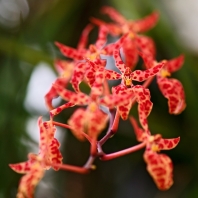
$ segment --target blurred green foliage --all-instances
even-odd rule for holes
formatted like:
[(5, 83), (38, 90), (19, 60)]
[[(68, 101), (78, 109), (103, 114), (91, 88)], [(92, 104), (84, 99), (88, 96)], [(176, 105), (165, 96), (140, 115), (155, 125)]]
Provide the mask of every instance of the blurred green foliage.
[[(36, 192), (36, 197), (61, 198), (118, 198), (122, 197), (125, 198), (134, 197), (138, 198), (189, 197), (198, 197), (198, 160), (197, 156), (198, 148), (198, 133), (197, 128), (198, 106), (198, 95), (196, 91), (198, 80), (197, 56), (192, 54), (180, 45), (181, 42), (173, 30), (165, 9), (160, 1), (132, 0), (124, 0), (120, 1), (116, 0), (102, 1), (80, 0), (47, 0), (39, 1), (29, 0), (29, 13), (27, 18), (22, 20), (19, 26), (11, 28), (0, 27), (0, 104), (0, 198), (10, 198), (15, 197), (20, 176), (8, 168), (8, 164), (26, 160), (28, 149), (28, 144), (24, 142), (31, 142), (26, 132), (26, 122), (29, 117), (34, 115), (27, 112), (23, 104), (27, 89), (28, 82), (35, 66), (40, 62), (47, 62), (53, 69), (53, 62), (54, 58), (63, 57), (58, 51), (54, 45), (54, 41), (58, 41), (71, 46), (75, 47), (82, 30), (89, 21), (89, 16), (102, 17), (99, 12), (100, 7), (107, 4), (113, 6), (127, 18), (140, 18), (148, 14), (154, 10), (158, 10), (160, 14), (160, 20), (156, 27), (147, 33), (152, 36), (156, 42), (157, 50), (157, 55), (159, 59), (170, 59), (182, 53), (185, 54), (186, 60), (182, 69), (174, 75), (183, 83), (186, 92), (187, 108), (180, 116), (173, 116), (168, 114), (167, 101), (163, 97), (154, 82), (151, 85), (151, 93), (154, 106), (153, 110), (149, 118), (150, 128), (153, 133), (162, 133), (165, 138), (181, 136), (181, 141), (177, 148), (167, 153), (172, 158), (175, 165), (174, 172), (175, 184), (171, 189), (165, 192), (159, 191), (146, 171), (142, 156), (143, 150), (124, 157), (107, 162), (103, 162), (96, 160), (97, 169), (88, 175), (80, 175), (73, 173), (61, 171), (57, 172), (49, 172), (39, 185)], [(82, 165), (85, 163), (89, 153), (89, 147), (88, 143), (79, 143), (69, 132), (65, 131), (66, 135), (61, 147), (63, 153), (65, 157), (64, 162), (69, 164)], [(127, 120), (120, 123), (118, 134), (104, 145), (104, 151), (108, 153), (129, 147), (137, 143), (132, 128)], [(64, 112), (60, 118), (64, 123), (71, 113), (71, 109)], [(94, 40), (97, 34), (92, 34), (90, 40)]]

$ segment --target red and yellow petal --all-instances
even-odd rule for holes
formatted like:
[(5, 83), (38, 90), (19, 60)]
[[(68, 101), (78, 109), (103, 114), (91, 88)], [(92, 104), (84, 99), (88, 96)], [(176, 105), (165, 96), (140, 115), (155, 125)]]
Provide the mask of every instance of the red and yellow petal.
[[(54, 109), (53, 104), (52, 106), (52, 101), (53, 99), (58, 97), (58, 94), (55, 88), (54, 87), (53, 85), (45, 96), (45, 101), (46, 105), (50, 111), (51, 110)], [(54, 83), (54, 85), (65, 87), (67, 84), (69, 80), (68, 78), (59, 77)]]
[(139, 142), (143, 142), (145, 139), (145, 133), (143, 129), (139, 127), (137, 122), (135, 118), (131, 116), (130, 115), (129, 119), (133, 127), (136, 137)]
[(44, 175), (45, 170), (43, 168), (40, 162), (39, 161), (35, 161), (31, 166), (31, 168), (29, 172), (21, 178), (19, 185), (17, 196), (17, 198), (32, 198), (34, 194), (34, 191), (36, 186), (42, 178)]
[(97, 40), (95, 45), (98, 50), (101, 50), (104, 45), (105, 45), (107, 40), (108, 28), (104, 25), (103, 25), (99, 27), (99, 32)]
[(55, 88), (58, 94), (65, 100), (77, 105), (87, 105), (90, 101), (90, 97), (83, 93), (82, 92), (76, 93), (73, 92), (63, 88), (64, 87), (59, 86), (55, 86)]
[(161, 138), (157, 141), (158, 146), (160, 150), (169, 150), (175, 148), (178, 144), (180, 140), (180, 137), (176, 137), (178, 138), (165, 139)]
[(96, 139), (98, 136), (106, 126), (107, 125), (108, 117), (109, 119), (108, 115), (98, 108), (94, 111), (89, 111), (87, 112), (89, 119), (88, 121), (87, 119), (87, 133), (91, 138)]
[(73, 134), (77, 139), (82, 140), (80, 141), (86, 140), (83, 134), (82, 133), (84, 132), (85, 128), (84, 128), (86, 121), (86, 117), (87, 115), (86, 110), (82, 108), (78, 108), (72, 115), (69, 119), (68, 122), (68, 123), (72, 128), (72, 130), (71, 130)]
[(131, 76), (132, 80), (141, 82), (146, 80), (151, 77), (154, 76), (162, 69), (165, 64), (165, 62), (163, 61), (161, 62), (156, 64), (156, 65), (149, 69), (143, 71), (141, 70), (136, 70), (131, 73)]
[(81, 34), (81, 36), (78, 43), (77, 48), (78, 49), (85, 49), (88, 42), (87, 43), (88, 39), (88, 36), (90, 32), (93, 28), (93, 25), (92, 24), (88, 24), (84, 29)]
[(58, 42), (55, 42), (56, 45), (64, 56), (71, 58), (75, 60), (83, 60), (85, 53), (85, 51), (81, 50), (81, 51), (68, 46), (62, 44)]
[(150, 150), (146, 150), (144, 154), (144, 159), (147, 164), (147, 169), (149, 173), (152, 177), (157, 186), (160, 190), (167, 190), (172, 186), (173, 182), (173, 165), (171, 160), (167, 155), (163, 154), (159, 154)]
[(102, 7), (101, 11), (103, 14), (107, 14), (111, 19), (119, 24), (123, 24), (127, 22), (125, 18), (117, 11), (113, 8), (108, 6), (103, 6), (105, 7)]
[(168, 99), (169, 113), (172, 114), (178, 114), (182, 112), (185, 108), (186, 107), (185, 96), (184, 90), (182, 84), (177, 80), (176, 79), (164, 78), (160, 76), (157, 76), (157, 82), (160, 90), (164, 96), (164, 97)]
[(29, 171), (30, 171), (31, 166), (31, 162), (29, 159), (28, 161), (14, 164), (9, 164), (10, 168), (16, 172), (22, 174), (24, 174), (28, 172)]
[(56, 138), (53, 138), (53, 139), (50, 145), (49, 146), (49, 156), (52, 168), (55, 170), (59, 170), (60, 169), (55, 167), (54, 168), (53, 163), (56, 164), (62, 164), (62, 160), (63, 158), (61, 153), (59, 149), (60, 145), (60, 144)]
[(180, 69), (182, 66), (184, 62), (184, 55), (181, 55), (177, 57), (168, 61), (167, 62), (165, 66), (166, 70), (170, 73), (172, 73)]
[(155, 26), (159, 18), (159, 13), (155, 11), (156, 12), (154, 12), (147, 16), (142, 19), (134, 21), (130, 22), (132, 23), (129, 22), (130, 29), (136, 32), (144, 32), (149, 30)]
[(75, 66), (73, 74), (70, 83), (71, 81), (72, 86), (76, 92), (79, 92), (80, 91), (79, 86), (79, 84), (83, 81), (86, 69), (87, 69), (87, 64), (84, 62), (80, 63), (77, 63)]

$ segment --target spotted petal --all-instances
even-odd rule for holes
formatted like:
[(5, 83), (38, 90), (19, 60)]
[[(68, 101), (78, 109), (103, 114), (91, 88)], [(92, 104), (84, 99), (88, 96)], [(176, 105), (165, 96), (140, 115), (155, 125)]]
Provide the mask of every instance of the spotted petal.
[(160, 89), (160, 90), (164, 96), (165, 97), (168, 99), (169, 113), (174, 114), (178, 114), (182, 112), (185, 108), (186, 107), (185, 96), (184, 90), (182, 84), (177, 80), (176, 79), (164, 78), (159, 75), (157, 77), (157, 82)]
[(58, 114), (65, 109), (71, 107), (75, 106), (76, 105), (70, 102), (68, 102), (64, 104), (60, 106), (59, 106), (56, 108), (50, 111), (50, 116), (53, 117)]
[(95, 80), (91, 89), (91, 96), (95, 97), (93, 98), (101, 96), (103, 93), (103, 85), (105, 78), (105, 68), (102, 67), (98, 69), (95, 74)]
[[(51, 110), (54, 109), (53, 104), (52, 106), (52, 101), (53, 99), (58, 97), (58, 94), (55, 88), (53, 87), (55, 86), (52, 86), (45, 96), (45, 101), (46, 105), (50, 111)], [(70, 79), (66, 78), (60, 77), (59, 79), (58, 77), (54, 83), (54, 85), (56, 85), (64, 87), (66, 86), (69, 80)]]
[(127, 37), (124, 42), (123, 46), (123, 50), (125, 57), (125, 66), (131, 68), (132, 70), (138, 61), (138, 52), (136, 43), (136, 39), (128, 37)]
[(78, 108), (72, 115), (68, 121), (68, 123), (72, 128), (72, 130), (71, 130), (74, 136), (78, 139), (82, 141), (86, 139), (85, 138), (82, 133), (84, 130), (84, 125), (86, 121), (86, 110), (82, 108)]
[(55, 88), (58, 94), (65, 100), (77, 105), (87, 105), (90, 101), (90, 97), (83, 93), (79, 92), (80, 93), (75, 93), (66, 89), (63, 89), (65, 88), (59, 86), (55, 86)]
[(53, 162), (55, 164), (62, 164), (62, 158), (63, 160), (62, 154), (61, 154), (59, 149), (60, 145), (60, 144), (56, 138), (53, 138), (50, 145), (49, 146), (49, 157), (52, 164), (52, 168), (55, 170), (59, 170), (59, 168), (53, 166)]
[[(123, 100), (117, 105), (117, 109), (122, 119), (125, 120), (128, 118), (129, 112), (131, 108), (132, 104), (132, 91), (133, 93), (132, 89), (127, 88), (127, 87), (122, 85), (118, 85), (118, 86), (112, 88), (112, 92), (114, 96), (121, 97), (119, 96), (123, 97), (123, 98)], [(127, 97), (130, 96), (130, 98), (124, 98), (124, 97)]]
[(107, 23), (99, 19), (92, 17), (90, 19), (92, 23), (98, 26), (106, 26), (108, 30), (108, 32), (114, 36), (118, 36), (119, 35), (122, 33), (121, 28), (117, 25), (113, 23)]
[(88, 24), (84, 29), (82, 32), (81, 36), (78, 43), (77, 49), (85, 49), (87, 44), (88, 36), (90, 32), (93, 28), (93, 25), (92, 24)]
[(118, 12), (113, 8), (108, 6), (103, 6), (105, 7), (102, 7), (101, 11), (103, 14), (107, 14), (112, 20), (120, 24), (122, 24), (126, 23), (126, 19)]
[(147, 31), (155, 26), (159, 18), (159, 13), (155, 11), (156, 12), (154, 12), (147, 16), (142, 19), (134, 21), (130, 22), (132, 23), (129, 22), (129, 26), (131, 27), (130, 29), (136, 32), (143, 32)]
[(139, 142), (143, 142), (144, 141), (145, 133), (143, 129), (139, 127), (137, 122), (136, 119), (131, 116), (130, 115), (129, 119), (133, 127), (136, 137)]
[(136, 36), (136, 41), (138, 48), (140, 51), (140, 52), (144, 54), (144, 58), (146, 58), (146, 57), (148, 58), (149, 56), (152, 61), (155, 59), (156, 52), (156, 49), (155, 44), (152, 38), (145, 36), (138, 36), (140, 35)]
[(64, 56), (71, 58), (75, 60), (83, 60), (83, 59), (85, 52), (82, 50), (78, 50), (74, 48), (64, 45), (58, 42), (55, 42), (56, 45)]
[(29, 172), (21, 178), (19, 185), (17, 196), (17, 198), (32, 198), (33, 196), (35, 187), (42, 178), (44, 175), (45, 170), (42, 167), (40, 162), (39, 161), (35, 161), (31, 166), (31, 168)]
[(177, 57), (168, 61), (167, 62), (165, 66), (165, 67), (169, 73), (172, 73), (180, 69), (182, 66), (184, 62), (184, 55), (181, 55)]
[(147, 89), (142, 86), (138, 85), (137, 85), (133, 87), (133, 90), (135, 98), (138, 104), (138, 109), (139, 119), (141, 124), (145, 131), (148, 131), (148, 127), (147, 118), (150, 113), (152, 109), (153, 104), (150, 100), (150, 93), (149, 89)]
[(102, 50), (102, 48), (105, 44), (107, 40), (108, 28), (104, 25), (103, 25), (99, 27), (99, 33), (98, 38), (95, 45), (96, 45), (96, 48), (100, 50), (101, 48)]
[(117, 80), (122, 78), (121, 74), (117, 72), (112, 70), (107, 70), (106, 68), (105, 73), (105, 79), (110, 80)]
[(79, 92), (80, 91), (79, 86), (79, 85), (83, 80), (85, 73), (85, 72), (87, 68), (87, 64), (84, 62), (80, 63), (79, 63), (75, 65), (74, 71), (70, 82), (71, 82), (72, 86), (76, 92)]
[(159, 147), (160, 150), (168, 150), (172, 149), (176, 147), (180, 140), (180, 137), (176, 138), (166, 139), (160, 138), (159, 141), (157, 143)]
[(163, 154), (159, 154), (150, 150), (146, 150), (144, 154), (144, 159), (147, 164), (147, 169), (157, 186), (160, 190), (167, 190), (172, 186), (173, 182), (173, 165), (171, 160), (167, 155)]
[(146, 80), (151, 77), (156, 75), (163, 67), (165, 63), (164, 61), (161, 62), (156, 64), (156, 65), (149, 69), (145, 70), (141, 71), (143, 70), (136, 70), (131, 73), (131, 76), (132, 80), (141, 82)]
[(24, 174), (28, 172), (29, 170), (30, 172), (31, 162), (29, 159), (28, 161), (14, 164), (9, 164), (10, 168), (16, 172), (22, 174)]

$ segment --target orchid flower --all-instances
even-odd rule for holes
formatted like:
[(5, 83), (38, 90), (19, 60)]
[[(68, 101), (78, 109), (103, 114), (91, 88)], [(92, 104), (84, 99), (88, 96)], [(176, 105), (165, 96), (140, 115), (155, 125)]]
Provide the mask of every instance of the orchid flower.
[[(106, 55), (109, 51), (113, 51), (109, 49), (111, 48), (112, 50), (113, 46), (110, 46), (110, 48), (108, 48), (108, 51), (104, 50), (103, 48), (106, 42), (106, 38), (107, 36), (108, 30), (105, 26), (101, 26), (100, 29), (97, 41), (96, 41), (95, 45), (91, 44), (88, 49), (75, 49), (56, 42), (56, 44), (64, 55), (76, 61), (80, 61), (80, 65), (79, 63), (74, 67), (74, 71), (71, 79), (71, 83), (73, 87), (76, 92), (79, 92), (79, 85), (85, 77), (86, 83), (90, 86), (92, 86), (95, 80), (95, 72), (101, 67), (105, 67), (106, 65), (106, 60), (101, 59), (100, 55), (102, 54)], [(87, 63), (87, 59), (93, 62), (94, 64), (90, 66), (91, 65)]]
[[(114, 36), (123, 35), (129, 32), (131, 36), (126, 39), (123, 45), (123, 50), (125, 57), (125, 64), (132, 69), (133, 69), (136, 64), (138, 60), (138, 48), (141, 48), (142, 46), (143, 45), (139, 44), (143, 42), (140, 40), (144, 40), (148, 38), (149, 37), (144, 36), (140, 36), (139, 33), (144, 32), (152, 28), (156, 23), (158, 19), (158, 13), (154, 12), (150, 15), (140, 20), (138, 20), (134, 21), (125, 19), (124, 17), (113, 8), (106, 6), (101, 9), (102, 13), (109, 15), (109, 17), (115, 22), (113, 23), (106, 23), (100, 20), (91, 17), (91, 21), (95, 24), (99, 26), (106, 26), (108, 29), (110, 34)], [(149, 42), (153, 43), (152, 39), (150, 37)]]
[[(184, 110), (186, 106), (184, 89), (182, 84), (181, 83), (181, 82), (176, 79), (172, 78), (167, 78), (170, 77), (172, 73), (180, 69), (184, 61), (184, 57), (185, 56), (181, 55), (177, 57), (166, 62), (165, 66), (163, 68), (157, 75), (157, 83), (159, 87), (160, 90), (164, 96), (164, 97), (168, 99), (169, 113), (172, 114), (179, 114)], [(156, 64), (152, 57), (148, 56), (147, 55), (142, 53), (143, 54), (141, 54), (147, 68), (152, 68), (153, 65)]]
[(20, 182), (18, 191), (17, 198), (32, 198), (33, 196), (34, 189), (35, 187), (42, 178), (44, 175), (45, 170), (47, 170), (52, 167), (56, 171), (60, 169), (53, 165), (54, 164), (62, 164), (62, 156), (59, 150), (60, 145), (56, 138), (54, 138), (55, 130), (56, 130), (51, 121), (46, 122), (42, 122), (42, 118), (41, 117), (38, 119), (38, 123), (40, 131), (39, 153), (38, 154), (34, 154), (30, 153), (28, 156), (29, 160), (28, 161), (15, 164), (9, 164), (10, 167), (15, 171), (22, 174), (25, 174), (22, 178)]
[[(155, 75), (161, 70), (165, 63), (165, 62), (158, 63), (153, 67), (144, 71), (138, 70), (136, 70), (132, 72), (130, 68), (125, 65), (120, 56), (119, 51), (120, 48), (126, 36), (123, 36), (117, 43), (115, 46), (114, 55), (116, 66), (121, 72), (121, 74), (117, 74), (117, 78), (119, 75), (122, 80), (122, 84), (118, 85), (117, 87), (113, 87), (112, 90), (113, 94), (117, 96), (122, 95), (122, 96), (126, 94), (132, 94), (134, 99), (138, 102), (139, 106), (138, 108), (139, 110), (139, 115), (143, 114), (147, 117), (149, 114), (152, 108), (152, 103), (150, 100), (150, 94), (149, 90), (140, 85), (133, 85), (132, 80), (142, 82)], [(123, 120), (127, 119), (132, 103), (132, 98), (128, 99), (130, 100), (125, 100), (125, 104), (118, 104), (117, 108)], [(142, 123), (144, 119), (144, 117), (143, 119), (140, 115)]]
[[(72, 130), (74, 134), (77, 138), (81, 140), (85, 139), (81, 132), (84, 131), (91, 137), (96, 138), (104, 128), (105, 127), (108, 120), (108, 115), (102, 111), (99, 107), (102, 105), (110, 109), (114, 108), (116, 106), (120, 103), (120, 104), (124, 103), (125, 99), (127, 100), (132, 97), (132, 94), (130, 93), (123, 96), (122, 95), (114, 97), (113, 95), (106, 95), (102, 96), (100, 91), (95, 91), (98, 89), (94, 89), (94, 91), (90, 93), (90, 96), (87, 95), (81, 92), (77, 93), (67, 90), (60, 86), (55, 86), (56, 92), (65, 100), (69, 102), (65, 104), (67, 105), (69, 103), (76, 105), (87, 106), (86, 110), (81, 108), (76, 110), (67, 123), (72, 126)], [(59, 108), (53, 110), (50, 112), (51, 116), (57, 115), (59, 112), (65, 108), (61, 109), (58, 107)]]
[(146, 149), (143, 156), (145, 161), (147, 165), (147, 169), (149, 173), (152, 177), (157, 186), (160, 190), (166, 190), (170, 188), (172, 186), (173, 182), (173, 165), (171, 160), (167, 155), (158, 153), (162, 150), (168, 150), (172, 149), (176, 147), (180, 140), (180, 137), (176, 138), (168, 139), (163, 139), (160, 134), (152, 135), (150, 135), (150, 131), (145, 131), (138, 127), (138, 125), (136, 121), (133, 117), (130, 117), (131, 124), (133, 125), (136, 136), (139, 142), (146, 142)]

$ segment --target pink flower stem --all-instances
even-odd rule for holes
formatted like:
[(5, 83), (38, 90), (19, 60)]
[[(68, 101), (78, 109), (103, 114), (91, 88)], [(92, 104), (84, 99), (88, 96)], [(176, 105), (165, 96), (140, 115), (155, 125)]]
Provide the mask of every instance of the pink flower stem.
[(107, 160), (111, 160), (115, 158), (116, 158), (132, 153), (145, 147), (146, 146), (146, 142), (142, 142), (144, 143), (141, 143), (137, 145), (123, 150), (110, 154), (106, 154), (100, 157), (100, 159), (105, 161)]
[(111, 137), (116, 133), (118, 128), (120, 116), (117, 110), (116, 112), (116, 116), (115, 114), (114, 120), (111, 125), (109, 128), (108, 132), (106, 134), (99, 142), (99, 143), (101, 146)]
[(89, 169), (82, 167), (75, 166), (71, 165), (63, 164), (52, 164), (53, 167), (59, 168), (63, 170), (66, 170), (78, 173), (85, 174), (91, 171), (89, 170), (91, 169)]
[[(71, 130), (74, 129), (72, 127), (66, 124), (61, 123), (53, 121), (52, 122), (53, 124), (57, 126), (64, 127), (62, 128), (67, 128)], [(81, 131), (82, 132), (78, 132), (81, 133), (91, 144), (92, 140), (86, 133), (85, 133)]]
[(61, 123), (53, 121), (52, 122), (53, 124), (57, 126), (59, 126), (65, 128), (72, 129), (72, 127), (66, 124)]

